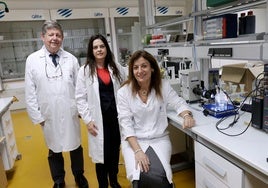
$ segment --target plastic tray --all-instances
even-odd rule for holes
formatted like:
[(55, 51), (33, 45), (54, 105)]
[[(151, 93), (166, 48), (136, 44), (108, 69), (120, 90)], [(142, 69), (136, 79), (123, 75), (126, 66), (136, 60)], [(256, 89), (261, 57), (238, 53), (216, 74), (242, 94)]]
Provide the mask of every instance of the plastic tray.
[(204, 110), (206, 110), (208, 114), (217, 118), (220, 118), (233, 115), (237, 114), (237, 107), (231, 104), (228, 104), (227, 106), (227, 110), (220, 111), (216, 110), (216, 105), (214, 104), (204, 104), (203, 106)]

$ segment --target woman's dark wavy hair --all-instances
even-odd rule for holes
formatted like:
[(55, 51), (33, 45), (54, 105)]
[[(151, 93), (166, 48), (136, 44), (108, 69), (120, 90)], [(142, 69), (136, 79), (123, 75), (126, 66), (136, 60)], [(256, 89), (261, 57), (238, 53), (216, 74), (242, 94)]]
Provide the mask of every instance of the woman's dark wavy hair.
[(162, 97), (163, 99), (161, 90), (162, 84), (162, 80), (159, 66), (156, 60), (151, 54), (144, 50), (139, 50), (135, 52), (134, 52), (131, 57), (128, 64), (129, 68), (128, 78), (123, 85), (127, 84), (131, 84), (133, 96), (134, 95), (139, 91), (140, 87), (134, 75), (133, 70), (134, 64), (138, 59), (142, 57), (147, 60), (150, 64), (150, 65), (153, 70), (152, 72), (150, 86), (149, 91), (150, 93), (151, 89), (155, 89), (156, 95), (158, 97), (162, 99)]
[(122, 78), (120, 74), (120, 72), (114, 60), (114, 56), (106, 39), (103, 35), (99, 34), (97, 34), (92, 36), (91, 37), (89, 40), (87, 53), (87, 57), (85, 65), (84, 70), (86, 70), (86, 67), (89, 66), (90, 76), (92, 77), (92, 81), (94, 79), (94, 75), (96, 74), (97, 63), (96, 65), (95, 57), (93, 53), (93, 44), (94, 40), (99, 39), (103, 42), (106, 48), (107, 52), (105, 59), (104, 67), (108, 69), (109, 66), (112, 69), (113, 75), (117, 78), (120, 83), (122, 82)]

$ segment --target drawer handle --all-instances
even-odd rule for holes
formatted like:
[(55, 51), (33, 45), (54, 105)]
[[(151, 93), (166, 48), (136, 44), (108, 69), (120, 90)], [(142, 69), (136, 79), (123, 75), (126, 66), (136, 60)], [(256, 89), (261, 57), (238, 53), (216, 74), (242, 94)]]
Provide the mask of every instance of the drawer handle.
[(216, 164), (207, 158), (205, 156), (204, 160), (204, 164), (209, 168), (216, 173), (221, 177), (223, 178), (226, 174), (226, 171), (221, 168)]
[(209, 181), (210, 180), (204, 179), (203, 183), (205, 187), (206, 188), (215, 188), (215, 186)]

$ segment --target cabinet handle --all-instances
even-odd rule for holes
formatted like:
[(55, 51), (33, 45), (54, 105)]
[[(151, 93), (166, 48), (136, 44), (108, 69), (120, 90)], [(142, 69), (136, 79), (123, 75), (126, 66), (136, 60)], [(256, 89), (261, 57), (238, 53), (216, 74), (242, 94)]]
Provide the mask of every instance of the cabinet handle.
[(221, 177), (223, 178), (226, 174), (226, 171), (221, 168), (216, 164), (207, 158), (205, 156), (203, 161), (205, 165)]
[(206, 188), (215, 188), (215, 187), (209, 180), (205, 179), (204, 178), (203, 184), (205, 187)]

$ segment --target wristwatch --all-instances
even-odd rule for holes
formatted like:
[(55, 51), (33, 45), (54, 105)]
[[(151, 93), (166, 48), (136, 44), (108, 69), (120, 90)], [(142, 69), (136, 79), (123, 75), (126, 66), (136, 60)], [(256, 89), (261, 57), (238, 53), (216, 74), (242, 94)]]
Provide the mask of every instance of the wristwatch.
[(193, 117), (192, 111), (191, 113), (190, 111), (188, 112), (183, 115), (183, 120), (186, 116), (190, 116)]

